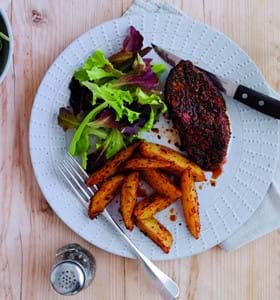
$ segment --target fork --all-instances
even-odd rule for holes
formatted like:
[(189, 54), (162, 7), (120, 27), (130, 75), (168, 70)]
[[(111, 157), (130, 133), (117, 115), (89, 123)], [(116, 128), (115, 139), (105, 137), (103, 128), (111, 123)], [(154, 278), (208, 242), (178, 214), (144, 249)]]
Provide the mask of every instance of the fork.
[[(119, 234), (127, 244), (134, 255), (141, 263), (147, 273), (155, 284), (161, 295), (163, 299), (170, 300), (177, 299), (179, 296), (179, 289), (177, 284), (169, 277), (164, 273), (141, 252), (136, 246), (129, 238), (126, 234), (124, 230), (116, 223), (107, 210), (105, 209), (102, 214), (102, 215), (112, 226)], [(58, 166), (58, 168), (64, 178), (70, 186), (74, 192), (85, 206), (87, 207), (90, 200), (94, 195), (97, 190), (97, 186), (89, 187), (85, 184), (85, 181), (88, 177), (88, 175), (76, 160), (68, 153), (65, 158)]]

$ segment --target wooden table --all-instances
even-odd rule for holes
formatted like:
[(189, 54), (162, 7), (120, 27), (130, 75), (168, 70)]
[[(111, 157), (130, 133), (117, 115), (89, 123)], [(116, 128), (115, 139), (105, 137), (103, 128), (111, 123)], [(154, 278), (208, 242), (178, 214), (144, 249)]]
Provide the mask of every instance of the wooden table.
[[(97, 262), (97, 275), (93, 284), (73, 299), (121, 300), (160, 299), (157, 293), (135, 261), (109, 254), (85, 242), (70, 230), (49, 208), (38, 187), (31, 166), (28, 149), (28, 126), (30, 113), (35, 93), (44, 74), (57, 55), (74, 39), (87, 30), (104, 21), (121, 16), (130, 4), (132, 0), (93, 0), (67, 0), (1, 0), (0, 4), (6, 8), (12, 22), (15, 40), (15, 49), (12, 67), (6, 80), (0, 87), (1, 130), (0, 135), (0, 265), (0, 299), (53, 300), (62, 298), (53, 291), (49, 284), (49, 271), (54, 260), (55, 250), (66, 243), (77, 242), (89, 249), (95, 255)], [(156, 263), (159, 267), (177, 281), (181, 289), (181, 299), (220, 300), (236, 299), (273, 300), (280, 299), (280, 231), (276, 231), (232, 253), (226, 253), (217, 248), (192, 258)], [(279, 73), (280, 69), (280, 0), (177, 0), (171, 2), (191, 16), (217, 28), (224, 32), (243, 47), (255, 61), (272, 87), (279, 91), (280, 87)]]

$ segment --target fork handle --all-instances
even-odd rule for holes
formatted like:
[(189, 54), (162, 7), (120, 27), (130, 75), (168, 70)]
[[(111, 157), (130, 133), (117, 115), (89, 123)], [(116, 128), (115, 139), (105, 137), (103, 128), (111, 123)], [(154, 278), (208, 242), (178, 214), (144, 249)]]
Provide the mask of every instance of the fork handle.
[(113, 219), (106, 209), (103, 213), (103, 215), (107, 220), (117, 231), (130, 247), (132, 251), (136, 257), (141, 263), (143, 265), (146, 272), (154, 282), (161, 295), (163, 299), (167, 300), (171, 300), (178, 299), (179, 295), (179, 289), (177, 284), (168, 276), (163, 272), (150, 260), (143, 254), (129, 238), (123, 230)]

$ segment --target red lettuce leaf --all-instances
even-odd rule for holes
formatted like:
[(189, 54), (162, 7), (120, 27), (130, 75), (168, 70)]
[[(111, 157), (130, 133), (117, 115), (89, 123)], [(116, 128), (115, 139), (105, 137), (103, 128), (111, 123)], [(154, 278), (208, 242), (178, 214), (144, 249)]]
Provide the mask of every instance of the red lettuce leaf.
[(77, 128), (80, 124), (81, 120), (76, 116), (74, 114), (72, 109), (70, 108), (61, 107), (59, 110), (58, 121), (59, 126), (63, 128), (64, 132), (65, 131), (69, 129)]
[(145, 64), (146, 67), (151, 67), (152, 58), (143, 58), (143, 60)]
[(72, 108), (75, 115), (82, 113), (82, 114), (86, 114), (90, 111), (92, 110), (92, 94), (90, 90), (84, 86), (81, 86), (78, 80), (77, 80), (73, 77), (69, 85), (70, 93), (70, 97), (69, 101), (71, 108)]
[(123, 43), (123, 50), (127, 50), (126, 51), (135, 53), (141, 50), (143, 43), (144, 38), (143, 37), (140, 33), (141, 32), (137, 31), (135, 27), (131, 26), (130, 26), (129, 30), (129, 34), (125, 39)]
[(101, 167), (105, 164), (107, 160), (105, 154), (105, 152), (100, 149), (92, 153), (87, 156), (87, 165), (86, 170), (88, 174), (92, 174), (95, 171)]
[(116, 121), (116, 114), (114, 110), (110, 108), (107, 108), (100, 113), (97, 118), (94, 122), (103, 122), (104, 126), (104, 127), (111, 128), (117, 128), (119, 129), (123, 127), (126, 123), (123, 121)]
[(117, 53), (113, 54), (109, 59), (109, 61), (113, 64), (114, 68), (115, 68), (124, 72), (129, 71), (136, 57), (137, 53), (139, 53), (142, 57), (144, 56), (151, 51), (152, 47), (148, 47), (141, 49), (143, 45), (143, 36), (133, 26), (130, 26), (129, 31), (129, 35), (125, 38), (122, 49)]
[[(109, 59), (109, 61), (113, 64), (114, 68), (115, 68), (123, 72), (127, 72), (130, 71), (134, 62), (136, 57), (137, 57), (137, 53), (130, 52), (128, 52), (125, 50), (121, 50), (121, 51), (117, 53), (112, 55)], [(146, 47), (141, 50), (138, 53), (141, 57), (143, 57), (148, 54), (151, 50), (153, 48), (149, 47)], [(146, 59), (149, 60), (151, 59)]]
[[(119, 121), (115, 121), (116, 117), (114, 110), (108, 108), (103, 111), (99, 114), (97, 119), (94, 122), (102, 123), (104, 127), (111, 128), (115, 128), (119, 129), (119, 131), (127, 137), (138, 133), (138, 132), (144, 125), (148, 119), (149, 118), (150, 110), (150, 106), (148, 105), (142, 105), (141, 108), (141, 113), (138, 121), (135, 122), (131, 124), (126, 117), (124, 117)], [(136, 109), (134, 106), (138, 104), (135, 104), (131, 106), (131, 109)]]
[(146, 56), (152, 49), (152, 47), (148, 47), (150, 46), (146, 47), (142, 49), (137, 53), (142, 57)]
[(159, 87), (159, 80), (157, 76), (152, 70), (150, 67), (143, 71), (139, 73), (133, 74), (129, 74), (125, 75), (118, 80), (116, 81), (115, 85), (118, 86), (137, 86), (147, 91), (150, 91)]

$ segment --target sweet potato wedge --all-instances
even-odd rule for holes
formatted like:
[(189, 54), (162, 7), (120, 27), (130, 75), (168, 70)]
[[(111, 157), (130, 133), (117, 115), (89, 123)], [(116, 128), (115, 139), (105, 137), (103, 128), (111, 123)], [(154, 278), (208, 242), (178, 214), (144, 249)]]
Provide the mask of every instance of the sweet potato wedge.
[(128, 170), (129, 169), (141, 171), (141, 170), (154, 169), (169, 168), (173, 166), (175, 164), (174, 163), (162, 160), (151, 159), (143, 158), (135, 158), (133, 159), (129, 159), (125, 164), (123, 168), (124, 170)]
[(184, 156), (178, 152), (162, 145), (145, 142), (142, 142), (139, 148), (140, 152), (144, 157), (161, 160), (166, 160), (175, 164), (169, 168), (170, 170), (180, 174), (187, 168), (191, 169), (191, 172), (196, 181), (205, 181), (205, 175), (202, 169), (197, 165), (189, 160)]
[(102, 213), (105, 208), (114, 198), (118, 192), (124, 180), (125, 176), (123, 175), (117, 175), (110, 178), (101, 185), (99, 189), (94, 195), (91, 199), (88, 210), (88, 214), (90, 219), (94, 218), (101, 213)]
[(144, 180), (159, 194), (165, 197), (168, 197), (175, 200), (181, 197), (182, 194), (180, 190), (172, 183), (168, 177), (156, 170), (152, 169), (151, 170), (143, 171), (142, 174)]
[(148, 198), (150, 200), (146, 200), (147, 198), (137, 203), (134, 210), (134, 215), (135, 215), (137, 219), (144, 219), (152, 217), (155, 214), (163, 210), (169, 206), (177, 200), (176, 198), (170, 198), (165, 196), (157, 195), (159, 194), (154, 194)]
[(172, 235), (162, 224), (158, 222), (155, 218), (151, 217), (152, 218), (144, 219), (136, 219), (135, 223), (138, 228), (152, 240), (166, 253), (169, 253), (171, 247), (173, 242), (173, 238)]
[(95, 172), (87, 179), (86, 183), (88, 186), (92, 186), (100, 183), (104, 181), (108, 178), (116, 173), (120, 165), (130, 158), (135, 150), (139, 147), (141, 141), (132, 144), (118, 153), (116, 154), (114, 158), (108, 161), (107, 161), (105, 165)]
[(182, 201), (183, 210), (186, 223), (191, 233), (194, 237), (195, 239), (199, 239), (201, 224), (200, 226), (199, 206), (198, 199), (197, 195), (193, 178), (189, 170), (187, 168), (182, 174), (181, 179)]
[(133, 222), (132, 217), (134, 209), (135, 204), (137, 199), (137, 192), (139, 184), (139, 173), (137, 172), (133, 172), (125, 177), (122, 187), (121, 191), (120, 204), (120, 212), (122, 216), (125, 225), (128, 230), (132, 230), (133, 228)]

